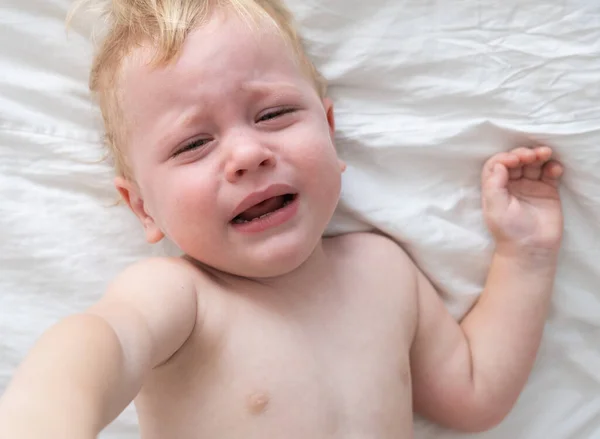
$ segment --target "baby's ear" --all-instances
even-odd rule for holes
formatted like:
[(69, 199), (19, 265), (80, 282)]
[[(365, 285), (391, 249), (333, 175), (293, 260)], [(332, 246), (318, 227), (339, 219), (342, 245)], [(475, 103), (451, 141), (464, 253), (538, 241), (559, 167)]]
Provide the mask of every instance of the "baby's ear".
[(115, 187), (131, 210), (139, 219), (144, 229), (147, 242), (154, 244), (159, 242), (164, 238), (164, 234), (157, 225), (152, 217), (147, 211), (139, 189), (135, 183), (122, 177), (116, 177), (114, 181)]
[(334, 107), (333, 102), (329, 97), (328, 99), (327, 97), (323, 99), (323, 105), (325, 110), (328, 123), (332, 140), (334, 139), (335, 131), (335, 124)]
[[(331, 141), (335, 143), (335, 123), (334, 108), (333, 101), (329, 98), (323, 98), (323, 105), (326, 112), (327, 119), (330, 130)], [(342, 173), (346, 171), (346, 163), (342, 160), (338, 158), (340, 169)]]

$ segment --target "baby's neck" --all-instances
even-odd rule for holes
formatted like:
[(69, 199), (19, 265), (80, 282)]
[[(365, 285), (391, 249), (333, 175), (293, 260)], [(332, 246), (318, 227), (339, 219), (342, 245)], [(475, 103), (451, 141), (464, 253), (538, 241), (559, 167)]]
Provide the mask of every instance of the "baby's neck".
[(300, 285), (308, 286), (313, 283), (322, 284), (326, 279), (330, 279), (332, 275), (332, 262), (327, 240), (322, 238), (308, 258), (298, 267), (294, 270), (283, 275), (271, 278), (250, 279), (253, 281), (269, 287), (280, 289), (283, 288), (287, 289), (292, 285)]
[(317, 244), (315, 248), (308, 258), (298, 267), (292, 271), (276, 277), (266, 278), (245, 278), (213, 268), (186, 256), (184, 258), (209, 274), (226, 282), (249, 282), (269, 288), (280, 290), (282, 289), (289, 290), (292, 286), (302, 285), (305, 287), (309, 287), (314, 284), (322, 285), (325, 282), (330, 282), (334, 273), (328, 242), (331, 238), (322, 238)]

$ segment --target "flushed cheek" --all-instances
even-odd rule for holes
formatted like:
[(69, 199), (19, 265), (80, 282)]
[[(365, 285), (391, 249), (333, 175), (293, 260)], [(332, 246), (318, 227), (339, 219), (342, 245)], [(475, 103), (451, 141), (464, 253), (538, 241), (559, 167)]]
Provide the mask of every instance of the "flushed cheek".
[(208, 261), (211, 254), (215, 253), (223, 242), (223, 236), (214, 217), (201, 207), (195, 203), (187, 203), (182, 200), (178, 200), (174, 205), (168, 217), (165, 218), (165, 234), (180, 250), (196, 259), (204, 261)]
[(286, 140), (290, 138), (294, 139), (293, 144), (289, 145), (286, 152), (293, 155), (297, 164), (307, 167), (318, 169), (324, 166), (330, 166), (333, 161), (337, 159), (334, 146), (326, 127), (315, 124), (303, 127), (303, 129), (290, 134)]
[(310, 198), (312, 203), (316, 203), (315, 208), (319, 205), (318, 210), (324, 214), (329, 215), (337, 204), (339, 198), (341, 187), (341, 170), (335, 153), (333, 153), (324, 145), (322, 149), (316, 151), (314, 150), (304, 156), (302, 167), (300, 171), (303, 176), (303, 186)]
[(216, 202), (215, 191), (201, 184), (193, 184), (183, 181), (178, 181), (165, 186), (161, 194), (162, 208), (164, 215), (164, 222), (165, 232), (175, 241), (179, 238), (188, 239), (192, 235), (196, 240), (204, 234), (210, 235), (213, 231), (215, 221), (218, 217)]
[[(305, 151), (303, 155), (298, 158), (302, 163), (304, 169), (305, 175), (311, 176), (313, 180), (324, 179), (320, 184), (327, 182), (331, 182), (330, 178), (334, 180), (341, 172), (337, 155), (332, 143), (320, 139), (314, 142), (315, 147)], [(313, 181), (318, 184), (320, 181)]]
[(334, 198), (337, 202), (341, 189), (341, 171), (339, 159), (332, 143), (325, 144), (322, 153), (322, 157), (319, 163), (321, 165), (317, 168), (320, 170), (319, 180), (323, 183), (319, 184), (319, 185), (323, 191), (323, 195), (330, 199), (333, 203)]

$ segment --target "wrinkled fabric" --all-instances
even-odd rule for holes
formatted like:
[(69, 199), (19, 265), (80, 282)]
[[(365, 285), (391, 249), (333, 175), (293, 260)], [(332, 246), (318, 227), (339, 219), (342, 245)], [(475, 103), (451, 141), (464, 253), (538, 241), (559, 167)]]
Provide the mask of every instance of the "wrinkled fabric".
[[(537, 363), (526, 388), (509, 418), (494, 431), (469, 437), (492, 439), (600, 438), (600, 148), (600, 4), (586, 0), (545, 1), (541, 0), (430, 0), (288, 0), (304, 33), (308, 49), (330, 83), (336, 110), (338, 152), (348, 163), (340, 206), (327, 232), (334, 233), (378, 228), (399, 241), (439, 289), (453, 315), (459, 319), (472, 305), (482, 289), (493, 246), (481, 216), (479, 177), (482, 163), (493, 153), (539, 141), (552, 145), (566, 169), (562, 191), (565, 213), (565, 236), (551, 312)], [(98, 299), (113, 276), (133, 260), (166, 250), (147, 246), (134, 218), (121, 206), (112, 206), (117, 197), (111, 186), (112, 171), (102, 159), (100, 117), (87, 92), (87, 76), (93, 52), (86, 21), (76, 21), (68, 35), (63, 27), (69, 0), (0, 0), (0, 392), (39, 334), (61, 317), (82, 310)], [(132, 439), (139, 436), (131, 407), (100, 437), (108, 439)], [(466, 437), (417, 420), (417, 439)]]

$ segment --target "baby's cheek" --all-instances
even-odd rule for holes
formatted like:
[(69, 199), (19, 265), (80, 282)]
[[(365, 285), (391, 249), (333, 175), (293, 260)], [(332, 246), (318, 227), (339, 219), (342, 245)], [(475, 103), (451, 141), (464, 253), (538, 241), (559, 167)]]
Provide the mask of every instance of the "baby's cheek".
[(324, 168), (325, 167), (331, 167), (337, 160), (337, 154), (333, 143), (327, 134), (322, 132), (313, 132), (308, 135), (304, 135), (305, 143), (303, 148), (301, 148), (304, 160), (309, 163), (307, 165), (315, 167), (315, 170)]
[(332, 144), (323, 143), (318, 154), (314, 156), (314, 161), (309, 165), (312, 173), (312, 182), (318, 189), (320, 195), (326, 203), (330, 203), (335, 202), (341, 189), (341, 167), (336, 153)]
[(180, 189), (174, 196), (172, 203), (172, 208), (173, 212), (177, 212), (177, 215), (182, 222), (190, 220), (197, 221), (202, 218), (207, 219), (215, 215), (216, 209), (216, 201), (214, 197), (214, 193), (203, 191), (202, 188), (189, 187)]
[(201, 215), (205, 215), (209, 208), (204, 208), (206, 203), (202, 196), (203, 194), (193, 185), (188, 182), (180, 180), (174, 181), (164, 180), (161, 191), (161, 207), (167, 228), (170, 234), (180, 234), (185, 232), (189, 228), (191, 224), (196, 222)]
[(205, 252), (209, 252), (213, 251), (215, 236), (218, 240), (219, 236), (215, 226), (215, 217), (214, 210), (200, 199), (189, 194), (187, 197), (180, 193), (178, 197), (174, 197), (170, 205), (168, 217), (166, 223), (166, 234), (175, 245), (184, 252), (194, 257), (195, 259), (204, 260)]

